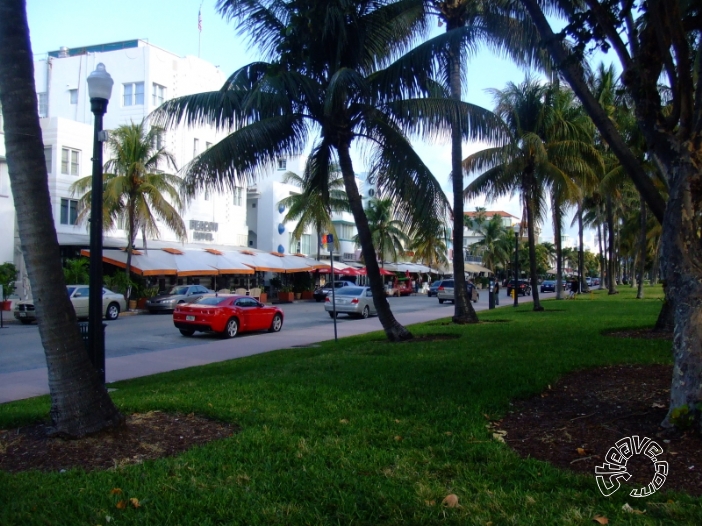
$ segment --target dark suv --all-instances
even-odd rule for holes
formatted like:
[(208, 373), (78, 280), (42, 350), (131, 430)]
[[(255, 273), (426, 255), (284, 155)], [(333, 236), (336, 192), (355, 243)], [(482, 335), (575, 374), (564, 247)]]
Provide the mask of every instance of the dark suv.
[[(531, 286), (528, 280), (518, 280), (518, 294), (524, 296), (531, 296)], [(514, 281), (512, 279), (507, 285), (507, 296), (511, 296), (514, 285)]]
[(429, 298), (430, 297), (434, 297), (438, 295), (437, 294), (438, 289), (442, 284), (444, 280), (437, 280), (433, 282), (432, 282), (429, 288), (427, 293)]
[[(314, 292), (313, 297), (318, 302), (324, 301), (328, 295), (332, 293), (332, 284), (328, 282), (325, 286), (317, 288)], [(340, 280), (342, 281), (334, 281), (334, 288), (337, 290), (344, 287), (351, 286), (356, 286), (356, 284), (350, 281)]]

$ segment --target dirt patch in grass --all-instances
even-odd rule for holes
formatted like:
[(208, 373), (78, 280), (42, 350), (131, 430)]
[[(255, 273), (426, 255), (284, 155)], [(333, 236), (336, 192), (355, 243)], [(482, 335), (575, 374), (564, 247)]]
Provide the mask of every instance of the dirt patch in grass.
[(673, 333), (671, 332), (655, 331), (649, 328), (636, 328), (638, 329), (616, 330), (612, 330), (604, 331), (602, 334), (606, 336), (622, 338), (656, 339), (662, 339), (673, 340)]
[[(702, 439), (697, 435), (662, 428), (660, 424), (667, 414), (673, 366), (661, 365), (637, 365), (600, 368), (569, 374), (540, 395), (529, 400), (514, 402), (513, 409), (502, 421), (494, 423), (494, 427), (508, 432), (503, 439), (521, 455), (549, 462), (561, 468), (568, 469), (592, 476), (594, 484), (595, 466), (604, 464), (607, 451), (620, 439), (636, 435), (652, 439), (665, 450), (659, 458), (668, 462), (668, 475), (662, 489), (675, 489), (696, 496), (702, 495)], [(635, 455), (627, 462), (627, 471), (633, 476), (627, 484), (638, 488), (648, 485), (654, 474), (653, 462), (643, 455)]]
[(7, 430), (0, 430), (0, 469), (12, 473), (30, 470), (51, 471), (60, 471), (78, 468), (88, 471), (108, 469), (178, 454), (193, 447), (230, 436), (240, 429), (235, 425), (215, 421), (191, 414), (173, 414), (154, 411), (126, 416), (126, 425), (118, 429), (98, 433), (81, 439), (71, 440), (46, 436), (46, 426), (42, 424)]

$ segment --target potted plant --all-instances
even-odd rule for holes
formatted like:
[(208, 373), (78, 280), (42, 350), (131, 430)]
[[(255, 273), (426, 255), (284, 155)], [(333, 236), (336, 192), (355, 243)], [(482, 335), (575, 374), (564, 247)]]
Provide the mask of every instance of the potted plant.
[(0, 297), (2, 310), (11, 310), (11, 303), (7, 298), (15, 292), (15, 284), (18, 274), (16, 267), (13, 263), (7, 262), (0, 265), (0, 286), (2, 286), (2, 297)]
[(294, 274), (293, 275), (293, 290), (296, 294), (295, 299), (313, 299), (313, 293), (314, 287), (312, 274), (308, 272), (299, 272)]
[(291, 286), (286, 285), (281, 288), (278, 293), (278, 298), (280, 302), (292, 302), (294, 297), (293, 290)]

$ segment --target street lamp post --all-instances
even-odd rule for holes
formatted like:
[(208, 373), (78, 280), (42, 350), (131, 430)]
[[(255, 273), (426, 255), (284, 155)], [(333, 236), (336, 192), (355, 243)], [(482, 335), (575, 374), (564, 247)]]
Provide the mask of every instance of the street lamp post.
[(515, 265), (514, 285), (513, 289), (514, 295), (514, 307), (518, 307), (518, 295), (519, 287), (518, 278), (519, 274), (518, 257), (518, 246), (520, 227), (522, 227), (518, 224), (514, 224), (513, 228), (515, 236)]
[(102, 301), (103, 277), (102, 273), (103, 181), (103, 144), (105, 137), (103, 130), (103, 117), (106, 111), (114, 82), (102, 63), (98, 63), (94, 71), (88, 76), (87, 80), (92, 112), (95, 116), (94, 123), (94, 138), (92, 164), (92, 186), (90, 224), (90, 252), (89, 283), (89, 315), (88, 338), (90, 359), (100, 376), (103, 385), (105, 381), (105, 360), (104, 333), (102, 325)]

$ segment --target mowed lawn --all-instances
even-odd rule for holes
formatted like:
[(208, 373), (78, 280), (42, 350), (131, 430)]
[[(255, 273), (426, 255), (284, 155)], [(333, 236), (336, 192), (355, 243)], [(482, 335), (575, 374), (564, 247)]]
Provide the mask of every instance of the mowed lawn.
[[(495, 419), (508, 412), (510, 399), (537, 394), (567, 371), (616, 363), (670, 363), (670, 341), (610, 338), (601, 334), (604, 329), (652, 326), (661, 307), (660, 288), (648, 286), (645, 300), (635, 300), (633, 290), (623, 286), (619, 295), (609, 298), (604, 291), (572, 301), (544, 301), (546, 312), (534, 313), (529, 305), (502, 308), (479, 314), (484, 323), (474, 326), (455, 326), (443, 320), (410, 327), (415, 336), (435, 334), (459, 336), (453, 340), (388, 344), (381, 332), (327, 343), (316, 348), (288, 350), (114, 384), (113, 398), (124, 413), (156, 410), (190, 412), (240, 425), (242, 432), (174, 457), (102, 472), (0, 474), (0, 524), (104, 525), (109, 524), (195, 525), (234, 524), (493, 524), (591, 524), (595, 515), (607, 516), (611, 524), (702, 524), (701, 500), (664, 490), (646, 499), (632, 499), (624, 490), (607, 499), (598, 492), (594, 476), (576, 476), (538, 461), (521, 459), (504, 444), (493, 440), (485, 415)], [(48, 397), (0, 405), (0, 429), (36, 421), (48, 415)], [(141, 508), (116, 509), (112, 488), (121, 488), (120, 498), (139, 498)], [(449, 508), (440, 504), (449, 493), (458, 496), (459, 507)], [(621, 510), (626, 502), (647, 513), (636, 515)], [(238, 338), (232, 344), (246, 346), (246, 338)]]

